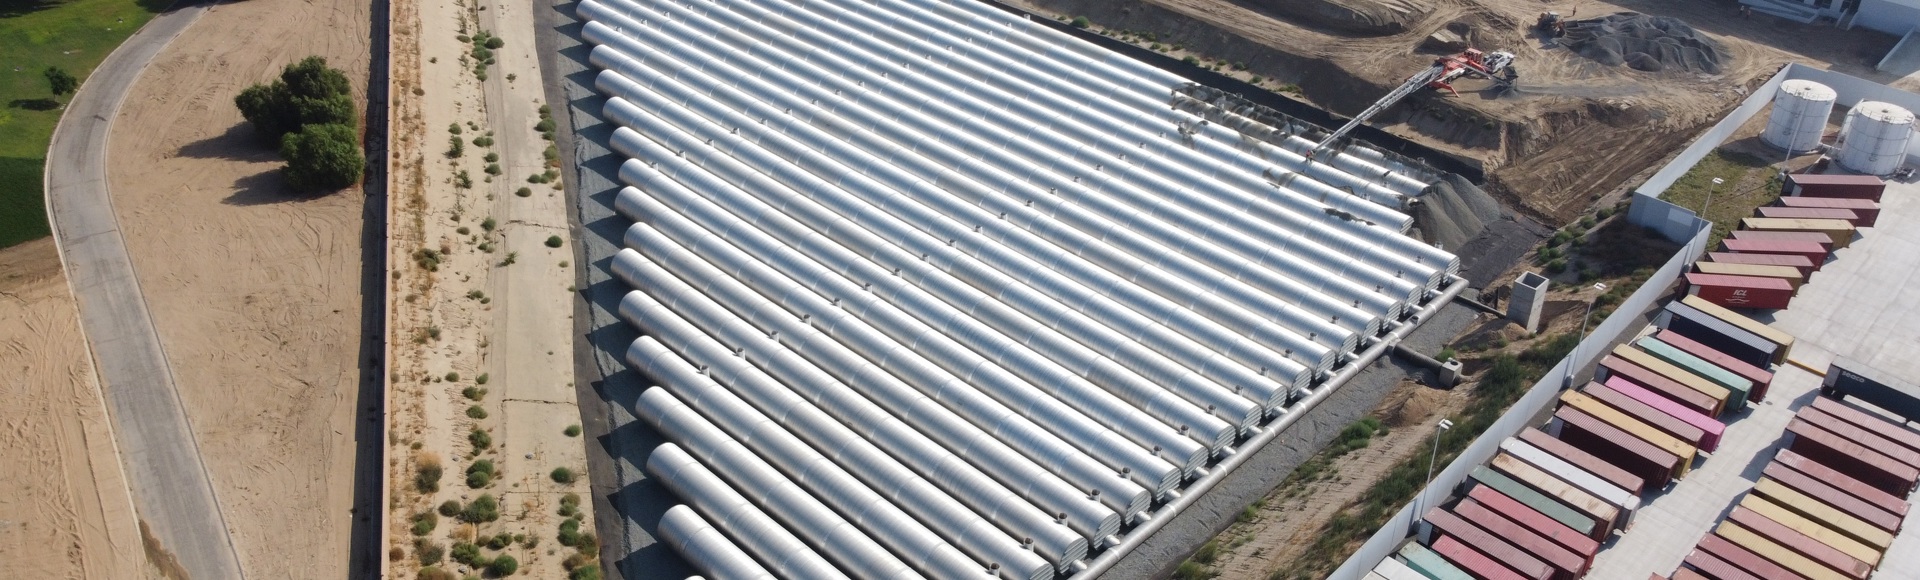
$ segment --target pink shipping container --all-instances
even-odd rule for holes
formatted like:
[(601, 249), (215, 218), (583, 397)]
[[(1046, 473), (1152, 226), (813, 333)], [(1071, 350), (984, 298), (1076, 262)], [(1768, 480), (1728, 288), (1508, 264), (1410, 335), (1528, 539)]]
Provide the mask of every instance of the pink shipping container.
[(1782, 189), (1783, 196), (1843, 198), (1880, 200), (1886, 183), (1878, 177), (1861, 175), (1789, 174)]
[(1641, 387), (1621, 377), (1610, 377), (1603, 385), (1607, 388), (1639, 401), (1698, 428), (1704, 432), (1701, 442), (1701, 449), (1710, 452), (1715, 450), (1726, 426), (1715, 419), (1658, 394)]
[(1749, 395), (1751, 402), (1761, 402), (1773, 377), (1773, 373), (1733, 357), (1672, 331), (1663, 329), (1654, 335), (1655, 339), (1705, 360), (1753, 382), (1754, 386)]
[(1820, 268), (1824, 261), (1817, 262), (1799, 255), (1719, 252), (1708, 252), (1707, 257), (1708, 261), (1733, 264), (1771, 265), (1792, 267), (1800, 271), (1803, 277), (1809, 277)]
[(1833, 242), (1830, 236), (1821, 232), (1737, 230), (1730, 234), (1731, 238), (1767, 241), (1797, 241), (1819, 243), (1831, 251)]
[(1816, 264), (1823, 264), (1830, 252), (1827, 248), (1819, 244), (1800, 242), (1770, 241), (1731, 239), (1724, 239), (1721, 246), (1724, 251), (1735, 253), (1793, 255), (1803, 256)]
[(1783, 207), (1814, 208), (1831, 208), (1852, 210), (1863, 220), (1855, 225), (1861, 227), (1870, 227), (1874, 225), (1880, 212), (1879, 204), (1875, 201), (1863, 199), (1831, 198), (1801, 197), (1781, 197), (1778, 203)]
[(1846, 221), (1858, 227), (1864, 226), (1862, 219), (1856, 211), (1839, 208), (1817, 208), (1764, 206), (1755, 209), (1755, 217), (1797, 219), (1834, 219)]
[(1784, 309), (1788, 307), (1794, 295), (1792, 284), (1777, 278), (1771, 278), (1694, 273), (1686, 273), (1685, 278), (1689, 286), (1687, 292), (1717, 305), (1729, 308), (1760, 309)]

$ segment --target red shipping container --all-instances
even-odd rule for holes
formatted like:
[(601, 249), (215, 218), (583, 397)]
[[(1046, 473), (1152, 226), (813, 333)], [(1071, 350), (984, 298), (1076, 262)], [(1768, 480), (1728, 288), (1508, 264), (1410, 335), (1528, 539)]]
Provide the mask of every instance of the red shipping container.
[(1526, 578), (1449, 536), (1441, 536), (1430, 546), (1435, 553), (1478, 580), (1522, 580)]
[[(1713, 580), (1688, 568), (1678, 568), (1668, 580)], [(1664, 578), (1655, 574), (1652, 579)]]
[(1622, 469), (1535, 428), (1529, 427), (1517, 434), (1517, 438), (1580, 467), (1597, 476), (1623, 488), (1636, 495), (1641, 494), (1644, 490), (1644, 480)]
[(1554, 577), (1569, 579), (1580, 577), (1591, 564), (1590, 560), (1556, 543), (1523, 524), (1496, 513), (1468, 496), (1460, 500), (1453, 508), (1453, 513), (1478, 525), (1487, 531), (1513, 544), (1555, 569)]
[(1606, 380), (1622, 379), (1647, 389), (1710, 417), (1715, 416), (1719, 410), (1719, 402), (1711, 396), (1681, 384), (1656, 372), (1608, 354), (1600, 363), (1600, 367), (1608, 372)]
[(1725, 425), (1716, 419), (1696, 411), (1616, 376), (1608, 378), (1605, 387), (1652, 407), (1668, 415), (1681, 420), (1701, 430), (1703, 435), (1699, 448), (1704, 451), (1714, 451), (1725, 430)]
[(1715, 534), (1708, 534), (1698, 543), (1698, 549), (1703, 550), (1747, 572), (1768, 580), (1777, 580), (1801, 578), (1802, 577), (1776, 564), (1769, 559), (1756, 554), (1729, 541)]
[(1797, 207), (1763, 206), (1755, 209), (1755, 217), (1794, 219), (1834, 219), (1846, 221), (1853, 224), (1857, 227), (1862, 226), (1861, 218), (1857, 213), (1851, 210), (1839, 208), (1819, 208)]
[(1685, 559), (1683, 564), (1701, 572), (1713, 580), (1764, 580), (1706, 551), (1697, 547)]
[(1818, 462), (1784, 448), (1776, 453), (1773, 463), (1806, 475), (1836, 488), (1854, 497), (1865, 501), (1872, 505), (1903, 517), (1908, 513), (1910, 505), (1906, 500), (1870, 486), (1854, 477), (1843, 474)]
[(1770, 463), (1763, 471), (1763, 475), (1783, 485), (1857, 518), (1885, 531), (1894, 532), (1900, 528), (1901, 517), (1842, 491), (1828, 484), (1776, 463)]
[(1920, 452), (1903, 446), (1885, 437), (1839, 418), (1816, 407), (1803, 407), (1795, 416), (1807, 421), (1837, 435), (1916, 469), (1920, 472)]
[(1810, 406), (1849, 423), (1893, 441), (1911, 450), (1920, 451), (1920, 432), (1916, 432), (1883, 416), (1872, 414), (1854, 407), (1844, 402), (1827, 397), (1815, 397)]
[(1754, 402), (1761, 402), (1773, 377), (1773, 373), (1721, 352), (1692, 339), (1663, 328), (1654, 335), (1655, 339), (1688, 353), (1694, 355), (1753, 382), (1754, 386), (1749, 394), (1749, 401)]
[(1473, 499), (1497, 514), (1520, 523), (1558, 545), (1574, 552), (1590, 563), (1599, 549), (1598, 541), (1490, 487), (1483, 485), (1475, 485), (1469, 490), (1467, 497)]
[(1662, 488), (1680, 472), (1682, 458), (1586, 413), (1563, 405), (1555, 412), (1553, 426), (1558, 430), (1554, 434), (1559, 438), (1611, 463), (1638, 475), (1657, 489)]
[(1719, 252), (1709, 252), (1706, 257), (1709, 261), (1732, 264), (1744, 264), (1786, 266), (1799, 270), (1803, 277), (1809, 277), (1823, 265), (1824, 259), (1817, 261), (1812, 260), (1803, 256), (1786, 254), (1762, 254)]
[(1788, 308), (1794, 295), (1794, 290), (1791, 284), (1782, 279), (1760, 277), (1694, 273), (1685, 273), (1685, 278), (1689, 286), (1687, 292), (1717, 305), (1730, 308), (1778, 310)]
[(1856, 223), (1856, 227), (1870, 227), (1874, 225), (1880, 212), (1879, 204), (1875, 201), (1863, 199), (1831, 198), (1801, 197), (1783, 197), (1778, 200), (1781, 207), (1808, 208), (1823, 208), (1846, 209), (1855, 212), (1859, 217), (1861, 221)]
[(1477, 523), (1450, 512), (1434, 507), (1424, 514), (1423, 518), (1440, 536), (1429, 537), (1430, 543), (1436, 543), (1441, 536), (1454, 538), (1467, 546), (1525, 578), (1536, 580), (1550, 580), (1554, 572), (1551, 566), (1519, 547), (1487, 530)]
[(1885, 182), (1878, 177), (1862, 175), (1818, 174), (1789, 174), (1782, 188), (1783, 196), (1820, 197), (1880, 200), (1885, 188)]
[(1602, 384), (1589, 382), (1581, 391), (1596, 400), (1633, 418), (1641, 421), (1663, 432), (1704, 451), (1711, 452), (1718, 445), (1705, 445), (1708, 441), (1704, 430), (1686, 421)]
[(1723, 239), (1721, 244), (1723, 251), (1735, 253), (1747, 253), (1793, 255), (1803, 256), (1815, 264), (1823, 264), (1830, 253), (1827, 248), (1819, 244), (1802, 242)]
[(1800, 455), (1817, 458), (1825, 465), (1883, 491), (1902, 497), (1910, 493), (1916, 479), (1920, 479), (1920, 471), (1846, 439), (1797, 417), (1789, 423), (1787, 430), (1794, 437), (1788, 448)]
[(1789, 550), (1852, 578), (1865, 580), (1872, 571), (1872, 566), (1839, 550), (1743, 507), (1737, 507), (1726, 519), (1748, 530)]

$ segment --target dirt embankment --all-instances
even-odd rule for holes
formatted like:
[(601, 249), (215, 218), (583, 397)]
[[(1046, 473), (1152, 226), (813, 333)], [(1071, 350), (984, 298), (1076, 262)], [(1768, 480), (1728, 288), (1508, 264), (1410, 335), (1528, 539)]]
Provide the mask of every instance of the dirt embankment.
[[(1820, 42), (1809, 42), (1810, 30), (1762, 20), (1741, 20), (1718, 3), (1609, 0), (1575, 2), (1528, 0), (1436, 0), (1425, 13), (1404, 11), (1404, 29), (1390, 34), (1346, 32), (1272, 9), (1267, 3), (1215, 0), (1001, 0), (1042, 14), (1089, 17), (1095, 30), (1130, 31), (1133, 41), (1178, 58), (1190, 55), (1242, 78), (1261, 76), (1267, 88), (1288, 92), (1335, 113), (1353, 115), (1443, 53), (1427, 49), (1429, 35), (1448, 30), (1481, 49), (1514, 51), (1521, 76), (1518, 91), (1491, 90), (1483, 80), (1457, 83), (1459, 97), (1437, 92), (1422, 93), (1372, 121), (1373, 125), (1486, 166), (1489, 190), (1512, 207), (1553, 224), (1570, 221), (1600, 198), (1629, 186), (1635, 175), (1665, 158), (1729, 108), (1753, 85), (1789, 59), (1828, 65), (1846, 72), (1876, 78), (1862, 55), (1884, 53), (1893, 38), (1872, 32), (1819, 29)], [(1542, 9), (1590, 18), (1627, 10), (1680, 18), (1723, 45), (1725, 56), (1716, 75), (1681, 70), (1647, 71), (1607, 64), (1535, 37), (1528, 29)]]
[(77, 316), (51, 237), (0, 250), (0, 466), (0, 490), (0, 556), (11, 578), (159, 578), (158, 572), (143, 559), (136, 518)]
[(285, 65), (316, 54), (347, 73), (357, 95), (364, 95), (369, 56), (368, 1), (253, 0), (216, 6), (157, 56), (127, 96), (111, 140), (109, 179), (118, 219), (245, 573), (252, 577), (347, 577), (355, 462), (354, 420), (359, 386), (363, 194), (357, 187), (321, 196), (297, 196), (285, 190), (277, 154), (247, 127), (230, 99), (247, 85), (273, 79)]

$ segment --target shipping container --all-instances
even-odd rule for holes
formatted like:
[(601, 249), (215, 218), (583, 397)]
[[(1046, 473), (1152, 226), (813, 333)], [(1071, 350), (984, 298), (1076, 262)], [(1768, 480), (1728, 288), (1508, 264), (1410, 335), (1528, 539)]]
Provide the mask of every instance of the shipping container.
[(1801, 577), (1817, 580), (1847, 580), (1847, 576), (1818, 562), (1787, 548), (1733, 522), (1722, 521), (1716, 528), (1714, 533), (1722, 538), (1797, 574)]
[(1856, 580), (1864, 580), (1873, 571), (1873, 566), (1838, 549), (1743, 507), (1736, 507), (1726, 520), (1734, 523), (1762, 537)]
[(1885, 188), (1885, 182), (1878, 177), (1866, 175), (1830, 174), (1789, 174), (1782, 186), (1782, 197), (1818, 197), (1864, 199), (1879, 201)]
[(1908, 421), (1920, 420), (1920, 388), (1904, 380), (1846, 357), (1840, 357), (1832, 362), (1822, 383), (1821, 394), (1843, 400), (1847, 396), (1854, 396), (1869, 404), (1888, 411)]
[(1901, 524), (1901, 517), (1842, 491), (1831, 485), (1776, 463), (1769, 463), (1763, 470), (1763, 475), (1779, 483), (1888, 532), (1897, 532)]
[(1444, 558), (1456, 568), (1468, 574), (1477, 580), (1522, 580), (1527, 578), (1451, 537), (1441, 536), (1430, 548), (1435, 553)]
[(1596, 379), (1608, 385), (1617, 381), (1634, 384), (1703, 415), (1711, 417), (1717, 414), (1725, 404), (1721, 401), (1670, 379), (1653, 371), (1608, 354), (1602, 360), (1596, 372)]
[(1731, 391), (1727, 404), (1728, 408), (1736, 411), (1746, 408), (1753, 385), (1752, 381), (1718, 366), (1707, 360), (1688, 353), (1674, 346), (1652, 337), (1644, 337), (1634, 342), (1636, 346), (1654, 357), (1685, 370)]
[(1832, 208), (1852, 210), (1860, 217), (1861, 221), (1856, 223), (1856, 227), (1873, 227), (1881, 210), (1879, 203), (1871, 200), (1861, 199), (1834, 198), (1792, 197), (1783, 197), (1778, 200), (1779, 205), (1783, 207), (1812, 208)]
[(1798, 270), (1783, 266), (1768, 266), (1744, 264), (1728, 264), (1706, 261), (1699, 261), (1694, 264), (1695, 272), (1705, 274), (1757, 277), (1778, 279), (1787, 283), (1796, 293), (1806, 280)]
[(1418, 543), (1408, 542), (1401, 547), (1399, 553), (1404, 563), (1427, 578), (1435, 580), (1473, 580), (1474, 577), (1459, 569), (1437, 554)]
[[(1758, 218), (1750, 217), (1742, 219), (1739, 229), (1761, 231), (1802, 231), (1826, 234), (1832, 241), (1832, 249), (1846, 248), (1853, 241), (1856, 231), (1855, 225), (1845, 220), (1835, 219), (1800, 219), (1778, 218)], [(1797, 252), (1776, 252), (1770, 251), (1765, 253), (1799, 253)]]
[(1849, 536), (1826, 524), (1806, 517), (1772, 500), (1757, 494), (1750, 493), (1741, 499), (1737, 507), (1749, 510), (1778, 523), (1872, 565), (1877, 565), (1882, 556), (1883, 551)]
[(1714, 263), (1764, 265), (1790, 267), (1799, 271), (1803, 277), (1811, 278), (1814, 272), (1818, 271), (1822, 265), (1803, 256), (1791, 255), (1759, 254), (1745, 254), (1726, 252), (1708, 252), (1705, 259)]
[(1498, 471), (1484, 465), (1475, 467), (1469, 476), (1474, 480), (1564, 525), (1589, 538), (1596, 538), (1596, 530), (1605, 529), (1599, 523), (1557, 500), (1540, 493)]
[(1911, 493), (1915, 479), (1920, 473), (1912, 467), (1846, 439), (1804, 419), (1797, 417), (1788, 422), (1787, 432), (1794, 435), (1788, 448), (1801, 455), (1814, 458), (1831, 468), (1853, 477), (1871, 486), (1899, 497), (1904, 497)]
[(1784, 280), (1776, 278), (1698, 273), (1687, 273), (1683, 275), (1687, 284), (1686, 293), (1729, 308), (1769, 310), (1788, 309), (1795, 292), (1793, 285)]
[(1884, 553), (1892, 542), (1893, 535), (1870, 524), (1767, 478), (1763, 477), (1754, 484), (1753, 492), (1794, 513), (1824, 525), (1847, 537), (1865, 544), (1876, 551)]
[(1729, 234), (1732, 238), (1771, 241), (1796, 241), (1816, 243), (1826, 246), (1828, 250), (1832, 250), (1833, 239), (1826, 234), (1817, 232), (1737, 230)]
[(1705, 575), (1712, 580), (1766, 580), (1752, 574), (1706, 551), (1696, 547), (1683, 561), (1684, 565)]
[(1518, 546), (1488, 530), (1479, 523), (1435, 506), (1423, 515), (1423, 534), (1429, 545), (1433, 545), (1442, 537), (1451, 537), (1522, 577), (1537, 580), (1550, 580), (1554, 574), (1552, 567)]
[(1801, 577), (1765, 558), (1714, 534), (1708, 534), (1702, 538), (1697, 547), (1739, 568), (1766, 580), (1791, 580)]
[(1819, 208), (1805, 207), (1764, 206), (1756, 208), (1754, 217), (1763, 218), (1840, 220), (1848, 222), (1857, 228), (1865, 225), (1860, 215), (1852, 210), (1841, 208)]
[(1910, 506), (1909, 502), (1890, 493), (1878, 489), (1811, 459), (1784, 448), (1776, 452), (1773, 464), (1798, 472), (1834, 487), (1853, 497), (1903, 518), (1908, 512)]
[(1747, 239), (1730, 239), (1722, 239), (1720, 251), (1734, 253), (1792, 255), (1802, 256), (1818, 264), (1823, 264), (1830, 253), (1828, 249), (1818, 244), (1786, 241), (1767, 241)]
[(1809, 406), (1801, 409), (1795, 416), (1809, 422), (1839, 436), (1915, 469), (1920, 473), (1920, 453), (1882, 436), (1832, 415), (1816, 407)]
[(1566, 549), (1579, 556), (1590, 565), (1601, 545), (1584, 532), (1573, 528), (1487, 485), (1474, 485), (1469, 489), (1466, 499), (1471, 499), (1492, 512), (1522, 525), (1557, 545)]
[(1592, 398), (1703, 451), (1714, 450), (1706, 446), (1706, 434), (1704, 430), (1684, 420), (1599, 383), (1589, 383), (1581, 392)]
[(1373, 572), (1389, 580), (1428, 580), (1428, 577), (1410, 567), (1405, 563), (1392, 557), (1388, 557), (1374, 567)]
[(1619, 510), (1597, 497), (1559, 479), (1502, 451), (1489, 462), (1489, 466), (1532, 489), (1573, 508), (1579, 513), (1596, 522), (1596, 527), (1592, 536), (1597, 540), (1603, 540), (1623, 521)]
[(1389, 580), (1388, 578), (1374, 571), (1368, 571), (1366, 575), (1364, 576), (1365, 580)]
[(1646, 423), (1633, 418), (1590, 397), (1575, 391), (1564, 391), (1560, 397), (1562, 403), (1608, 423), (1681, 458), (1683, 466), (1682, 471), (1679, 475), (1683, 477), (1697, 454), (1697, 448)]
[(1653, 489), (1663, 488), (1681, 474), (1681, 458), (1579, 410), (1564, 406), (1554, 412), (1554, 419), (1549, 425), (1549, 433), (1613, 464), (1641, 476)]
[(1622, 518), (1615, 527), (1623, 529), (1629, 525), (1631, 514), (1641, 506), (1638, 496), (1541, 449), (1516, 438), (1509, 438), (1501, 442), (1501, 449), (1512, 456), (1604, 501), (1618, 510)]
[(1880, 435), (1909, 449), (1920, 451), (1920, 433), (1888, 417), (1860, 409), (1839, 400), (1823, 397), (1815, 397), (1809, 406), (1847, 422)]
[(1725, 425), (1702, 413), (1617, 377), (1611, 377), (1603, 385), (1607, 388), (1632, 398), (1701, 430), (1701, 450), (1710, 452), (1715, 450), (1724, 432)]
[[(1704, 314), (1717, 318), (1762, 338), (1776, 345), (1774, 364), (1784, 364), (1796, 339), (1789, 334), (1756, 321), (1749, 317), (1697, 299), (1693, 297), (1683, 297), (1674, 302), (1683, 306), (1692, 308)], [(1673, 303), (1669, 303), (1670, 310)]]
[(1508, 541), (1554, 568), (1554, 578), (1569, 579), (1580, 577), (1591, 564), (1590, 558), (1579, 554), (1549, 539), (1527, 525), (1499, 514), (1468, 496), (1460, 500), (1453, 508), (1454, 513), (1478, 525), (1489, 532)]
[(1642, 478), (1601, 459), (1587, 452), (1555, 438), (1536, 428), (1528, 427), (1517, 434), (1517, 438), (1578, 466), (1585, 470), (1637, 495), (1645, 491), (1645, 483)]
[(1652, 335), (1657, 339), (1710, 362), (1727, 370), (1746, 378), (1754, 383), (1754, 391), (1749, 394), (1750, 403), (1763, 401), (1765, 392), (1773, 379), (1773, 373), (1763, 368), (1750, 364), (1674, 332), (1667, 330), (1661, 330)]
[(1643, 350), (1622, 344), (1617, 346), (1610, 352), (1614, 356), (1654, 372), (1675, 382), (1713, 398), (1717, 403), (1715, 407), (1717, 417), (1744, 408), (1744, 392), (1741, 399), (1732, 399), (1732, 391), (1696, 374), (1660, 359)]

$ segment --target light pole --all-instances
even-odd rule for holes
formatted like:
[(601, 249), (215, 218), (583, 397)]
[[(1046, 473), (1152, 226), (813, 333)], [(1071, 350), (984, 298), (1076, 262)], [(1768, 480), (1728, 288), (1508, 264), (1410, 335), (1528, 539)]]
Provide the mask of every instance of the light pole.
[[(1582, 326), (1575, 345), (1568, 361), (1563, 388), (1572, 388), (1574, 369), (1577, 365), (1579, 349), (1584, 340), (1587, 330), (1592, 306), (1599, 296), (1587, 301), (1582, 320)], [(1608, 287), (1603, 283), (1595, 283), (1591, 287), (1600, 292), (1605, 292)], [(1721, 181), (1716, 177), (1715, 182)]]
[(1724, 183), (1724, 179), (1716, 177), (1712, 178), (1709, 190), (1700, 212), (1701, 217), (1711, 222), (1711, 218), (1708, 217), (1707, 211), (1710, 206), (1711, 198), (1718, 186)]
[(1427, 484), (1430, 485), (1433, 477), (1433, 472), (1437, 459), (1437, 452), (1438, 446), (1441, 436), (1454, 425), (1450, 420), (1442, 419), (1437, 425), (1437, 430), (1434, 436), (1432, 449), (1427, 476)]

